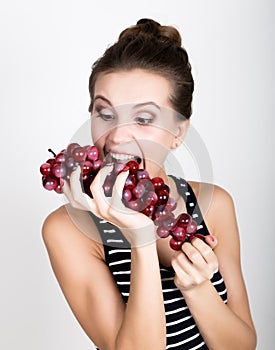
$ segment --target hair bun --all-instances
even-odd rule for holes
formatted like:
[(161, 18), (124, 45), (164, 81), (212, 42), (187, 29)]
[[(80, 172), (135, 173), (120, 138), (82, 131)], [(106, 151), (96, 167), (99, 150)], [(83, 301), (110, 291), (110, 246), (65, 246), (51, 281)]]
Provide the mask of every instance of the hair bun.
[(157, 22), (151, 19), (145, 18), (141, 18), (143, 19), (138, 20), (136, 25), (129, 28), (123, 31), (120, 35), (119, 39), (130, 38), (136, 37), (138, 35), (142, 35), (152, 37), (164, 43), (169, 44), (173, 44), (181, 47), (181, 37), (177, 29), (171, 26), (162, 26)]
[(141, 32), (154, 35), (158, 35), (159, 33), (159, 27), (161, 27), (159, 23), (151, 19), (143, 18), (138, 21), (136, 25), (140, 27)]

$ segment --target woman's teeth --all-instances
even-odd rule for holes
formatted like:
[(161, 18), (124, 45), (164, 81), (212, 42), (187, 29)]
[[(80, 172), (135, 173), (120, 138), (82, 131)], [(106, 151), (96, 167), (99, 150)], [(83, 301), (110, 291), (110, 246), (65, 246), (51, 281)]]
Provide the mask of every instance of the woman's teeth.
[(132, 155), (125, 154), (121, 154), (110, 152), (110, 154), (114, 160), (121, 161), (127, 161), (135, 159), (137, 159), (137, 157)]

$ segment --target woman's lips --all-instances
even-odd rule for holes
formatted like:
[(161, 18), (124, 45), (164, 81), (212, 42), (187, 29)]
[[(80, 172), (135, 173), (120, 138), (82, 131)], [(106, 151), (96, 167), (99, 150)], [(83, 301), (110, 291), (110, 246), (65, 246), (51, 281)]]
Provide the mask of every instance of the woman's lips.
[(105, 162), (110, 163), (117, 162), (122, 163), (126, 163), (132, 160), (134, 160), (138, 162), (140, 165), (141, 161), (141, 158), (138, 156), (130, 154), (123, 153), (119, 153), (110, 151), (110, 152), (107, 153), (105, 158)]

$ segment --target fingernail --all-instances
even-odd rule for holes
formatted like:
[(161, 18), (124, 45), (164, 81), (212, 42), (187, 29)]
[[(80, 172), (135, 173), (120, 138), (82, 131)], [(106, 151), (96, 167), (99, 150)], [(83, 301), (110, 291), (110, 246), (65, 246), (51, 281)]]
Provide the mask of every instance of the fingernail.
[(210, 240), (213, 242), (215, 241), (215, 238), (211, 235), (209, 235)]
[(122, 171), (123, 172), (125, 172), (129, 170), (129, 166), (125, 166)]

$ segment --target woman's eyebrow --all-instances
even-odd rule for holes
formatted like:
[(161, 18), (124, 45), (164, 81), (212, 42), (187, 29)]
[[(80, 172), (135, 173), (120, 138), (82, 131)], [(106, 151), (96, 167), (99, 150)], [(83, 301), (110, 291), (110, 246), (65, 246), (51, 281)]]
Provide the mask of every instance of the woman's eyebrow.
[(139, 103), (134, 105), (133, 108), (133, 109), (138, 108), (145, 106), (151, 105), (156, 107), (157, 109), (161, 110), (160, 106), (154, 102), (152, 101), (147, 101), (149, 102)]
[(107, 98), (102, 95), (96, 95), (93, 100), (94, 103), (96, 101), (94, 100), (101, 99), (107, 103), (111, 106), (112, 106), (112, 104)]
[[(155, 107), (160, 110), (161, 110), (160, 106), (154, 102), (152, 101), (147, 101), (149, 102), (137, 103), (139, 104), (134, 104), (133, 109), (139, 108), (141, 107), (150, 105)], [(111, 100), (110, 102), (106, 97), (105, 97), (102, 95), (96, 95), (93, 101), (93, 102), (98, 99), (101, 99), (107, 103), (111, 106), (112, 106)]]

